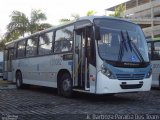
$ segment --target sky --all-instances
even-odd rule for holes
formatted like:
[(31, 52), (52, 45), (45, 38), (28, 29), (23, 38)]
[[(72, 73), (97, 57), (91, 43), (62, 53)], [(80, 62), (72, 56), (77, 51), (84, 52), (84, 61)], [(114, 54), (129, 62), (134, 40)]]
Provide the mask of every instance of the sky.
[(29, 17), (30, 17), (30, 13), (32, 9), (36, 9), (37, 10), (39, 9), (46, 14), (47, 18), (47, 21), (44, 21), (53, 25), (57, 25), (60, 18), (70, 18), (71, 14), (78, 14), (81, 16), (85, 16), (88, 10), (94, 10), (97, 12), (96, 15), (104, 15), (105, 13), (105, 9), (113, 6), (124, 2), (129, 0), (2, 0), (0, 4), (0, 36), (2, 36), (6, 31), (6, 27), (7, 25), (10, 21), (10, 16), (12, 12), (12, 11), (16, 10), (20, 11), (24, 13)]

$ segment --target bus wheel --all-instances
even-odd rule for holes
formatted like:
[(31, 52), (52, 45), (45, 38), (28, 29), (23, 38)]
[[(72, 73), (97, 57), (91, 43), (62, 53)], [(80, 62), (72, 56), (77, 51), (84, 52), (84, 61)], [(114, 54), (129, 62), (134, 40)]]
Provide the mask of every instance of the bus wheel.
[(23, 87), (22, 80), (22, 75), (20, 71), (19, 70), (16, 74), (16, 86), (19, 90), (20, 89)]
[(72, 89), (72, 80), (71, 76), (67, 73), (66, 73), (62, 75), (61, 80), (60, 86), (61, 92), (61, 94), (65, 97), (71, 97), (73, 92)]

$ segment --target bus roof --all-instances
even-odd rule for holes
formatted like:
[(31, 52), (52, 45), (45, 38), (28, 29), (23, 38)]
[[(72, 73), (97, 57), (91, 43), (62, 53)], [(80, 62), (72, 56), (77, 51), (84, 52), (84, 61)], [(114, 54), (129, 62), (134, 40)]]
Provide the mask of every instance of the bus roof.
[(104, 18), (109, 19), (120, 20), (128, 22), (135, 24), (135, 23), (132, 22), (126, 19), (122, 18), (115, 17), (109, 16), (84, 16), (86, 17), (81, 17), (76, 21), (83, 20), (90, 20), (92, 23), (94, 19), (99, 18)]
[(93, 24), (93, 20), (97, 18), (103, 18), (110, 19), (114, 20), (112, 19), (117, 20), (119, 20), (127, 22), (134, 24), (136, 24), (132, 22), (122, 18), (113, 17), (107, 16), (86, 16), (84, 17), (80, 17), (79, 19), (69, 22), (67, 22), (67, 23), (52, 27), (46, 29), (41, 31), (36, 32), (30, 35), (26, 36), (25, 37), (14, 40), (5, 44), (6, 46), (10, 46), (10, 44), (14, 44), (14, 43), (24, 39), (26, 39), (35, 35), (39, 35), (39, 34), (53, 30), (58, 28), (72, 24), (74, 24), (76, 22), (84, 20), (88, 20), (92, 22)]

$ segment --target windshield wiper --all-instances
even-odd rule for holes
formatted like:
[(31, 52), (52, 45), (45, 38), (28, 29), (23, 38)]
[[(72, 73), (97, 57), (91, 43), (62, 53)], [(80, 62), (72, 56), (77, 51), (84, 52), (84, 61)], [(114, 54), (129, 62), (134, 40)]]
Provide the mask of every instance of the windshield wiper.
[(120, 46), (118, 58), (118, 61), (121, 61), (124, 54), (124, 48), (122, 47), (125, 47), (126, 51), (128, 51), (125, 41), (125, 39), (122, 31), (121, 30), (122, 41), (120, 42)]
[[(128, 42), (130, 47), (130, 50), (132, 50), (132, 45), (134, 49), (133, 50), (137, 56), (141, 62), (144, 62), (144, 59), (140, 52), (136, 46), (132, 41), (129, 36), (128, 30), (127, 32), (126, 30)], [(138, 54), (139, 55), (137, 55), (137, 54)]]

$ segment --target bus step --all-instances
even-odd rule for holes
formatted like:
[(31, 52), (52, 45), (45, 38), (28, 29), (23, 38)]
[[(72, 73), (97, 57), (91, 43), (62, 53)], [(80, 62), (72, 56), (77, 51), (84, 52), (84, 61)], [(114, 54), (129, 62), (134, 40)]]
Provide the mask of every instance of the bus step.
[(85, 90), (79, 89), (74, 88), (73, 91), (82, 92), (86, 93), (90, 93), (90, 91), (89, 90)]
[(89, 88), (85, 88), (85, 90), (89, 91), (91, 89)]

